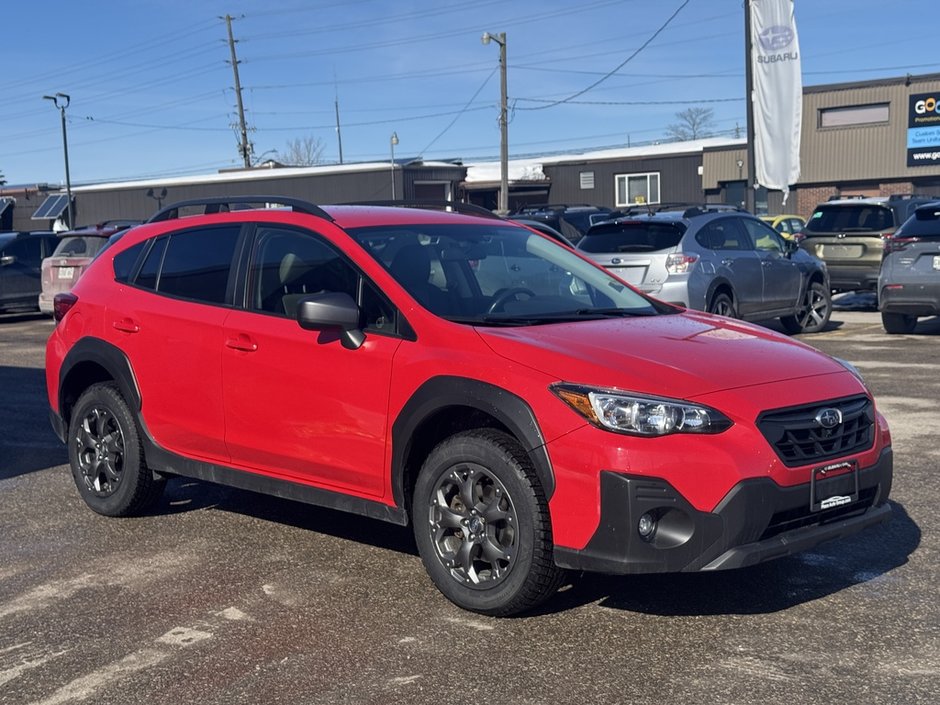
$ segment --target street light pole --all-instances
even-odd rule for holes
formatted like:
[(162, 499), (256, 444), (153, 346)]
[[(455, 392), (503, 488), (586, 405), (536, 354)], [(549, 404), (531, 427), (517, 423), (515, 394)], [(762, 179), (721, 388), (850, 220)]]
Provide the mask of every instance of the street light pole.
[(395, 169), (395, 159), (394, 154), (395, 146), (400, 143), (396, 132), (393, 132), (390, 138), (391, 158), (390, 162), (391, 182), (391, 197), (393, 201), (396, 200)]
[(509, 211), (508, 204), (508, 110), (507, 87), (507, 57), (506, 32), (495, 34), (485, 32), (480, 39), (485, 46), (494, 40), (500, 47), (500, 116), (499, 120), (500, 128), (500, 188), (497, 214), (502, 215), (507, 215)]
[(43, 99), (49, 100), (53, 102), (56, 108), (60, 110), (63, 141), (65, 172), (67, 195), (67, 224), (70, 230), (74, 225), (74, 217), (70, 179), (68, 151), (67, 133), (65, 111), (70, 103), (70, 95), (59, 92), (52, 96), (43, 96)]

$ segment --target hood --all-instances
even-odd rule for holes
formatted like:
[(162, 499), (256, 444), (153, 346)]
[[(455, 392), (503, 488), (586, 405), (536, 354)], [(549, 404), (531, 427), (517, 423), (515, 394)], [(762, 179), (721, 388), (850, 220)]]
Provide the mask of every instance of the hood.
[(686, 312), (681, 314), (599, 320), (514, 328), (477, 328), (479, 335), (499, 355), (565, 381), (655, 395), (689, 399), (714, 392), (793, 379), (846, 372), (844, 367), (828, 356), (806, 345), (758, 326), (699, 313)]

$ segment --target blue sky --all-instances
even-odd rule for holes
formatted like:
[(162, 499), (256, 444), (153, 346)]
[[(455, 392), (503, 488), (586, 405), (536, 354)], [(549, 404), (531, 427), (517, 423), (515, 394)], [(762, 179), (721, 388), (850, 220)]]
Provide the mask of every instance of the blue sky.
[[(580, 92), (615, 69), (651, 37), (682, 4), (684, 0), (248, 0), (49, 0), (5, 3), (0, 56), (5, 67), (0, 108), (0, 170), (9, 184), (64, 182), (60, 114), (42, 95), (62, 92), (72, 96), (67, 115), (71, 179), (73, 184), (213, 172), (242, 164), (237, 148), (235, 96), (223, 15), (232, 14), (247, 118), (256, 159), (285, 149), (288, 140), (309, 137), (323, 141), (323, 161), (339, 161), (334, 104), (338, 99), (344, 162), (388, 160), (392, 131), (399, 136), (395, 157), (456, 158), (472, 161), (498, 158), (499, 46), (480, 43), (483, 31), (507, 33), (510, 156), (521, 156), (643, 143), (663, 138), (677, 111), (697, 105), (714, 109), (716, 131), (730, 135), (745, 122), (742, 0), (691, 0), (646, 48), (614, 74), (571, 102), (545, 107)], [(935, 0), (795, 0), (805, 86), (940, 71), (934, 24), (917, 20), (934, 16)]]

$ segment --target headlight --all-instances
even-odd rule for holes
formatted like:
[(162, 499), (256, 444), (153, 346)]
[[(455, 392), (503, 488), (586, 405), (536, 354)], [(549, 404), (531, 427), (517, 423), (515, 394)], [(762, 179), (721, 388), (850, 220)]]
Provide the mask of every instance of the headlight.
[(551, 390), (577, 412), (593, 424), (604, 429), (625, 434), (644, 436), (659, 436), (677, 433), (715, 434), (724, 431), (732, 425), (732, 421), (714, 409), (680, 400), (634, 395), (617, 391), (566, 384), (551, 385)]

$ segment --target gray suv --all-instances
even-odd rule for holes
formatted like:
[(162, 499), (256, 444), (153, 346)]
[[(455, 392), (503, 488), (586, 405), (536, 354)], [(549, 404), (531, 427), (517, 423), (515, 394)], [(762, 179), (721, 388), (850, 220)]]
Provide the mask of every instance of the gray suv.
[(884, 241), (884, 258), (881, 264), (878, 286), (878, 300), (884, 329), (889, 333), (912, 333), (920, 316), (940, 315), (940, 202), (934, 202), (917, 208), (914, 214), (889, 238)]
[(662, 300), (690, 308), (748, 320), (763, 320), (779, 317), (786, 330), (792, 333), (820, 332), (827, 324), (831, 313), (831, 297), (826, 267), (820, 260), (799, 249), (795, 243), (786, 240), (770, 226), (746, 212), (692, 207), (679, 210), (632, 215), (594, 226), (577, 245), (577, 249), (640, 290)]
[(829, 270), (831, 285), (834, 291), (874, 290), (877, 284), (883, 251), (883, 244), (914, 211), (916, 207), (938, 199), (934, 197), (906, 195), (894, 195), (884, 197), (835, 199), (817, 206), (800, 235), (800, 247), (825, 261)]

